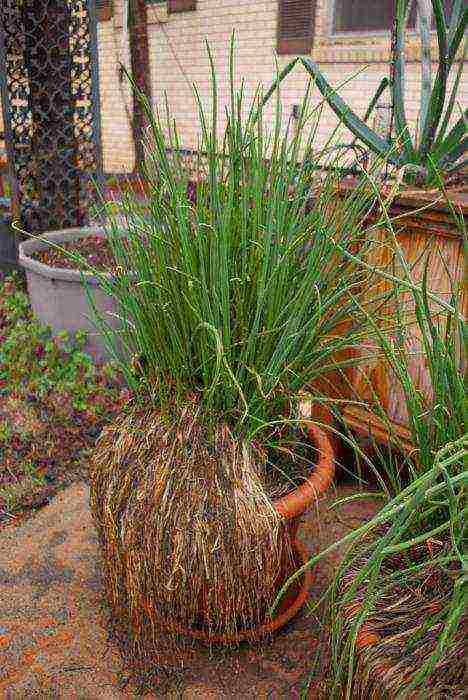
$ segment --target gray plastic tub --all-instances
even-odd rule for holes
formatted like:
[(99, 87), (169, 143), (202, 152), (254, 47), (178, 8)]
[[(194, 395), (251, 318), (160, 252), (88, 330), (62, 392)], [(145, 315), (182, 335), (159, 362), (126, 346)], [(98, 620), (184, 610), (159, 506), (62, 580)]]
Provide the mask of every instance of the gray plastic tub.
[[(89, 227), (49, 232), (38, 238), (19, 243), (19, 263), (25, 269), (29, 294), (33, 311), (42, 323), (50, 326), (54, 333), (65, 330), (73, 337), (77, 331), (87, 331), (88, 341), (85, 349), (99, 364), (110, 359), (103, 339), (92, 321), (93, 316), (89, 304), (84, 284), (79, 271), (48, 266), (31, 257), (32, 253), (49, 248), (48, 240), (59, 243), (80, 239), (89, 236), (107, 236), (103, 227)], [(89, 276), (89, 282), (94, 286), (94, 298), (97, 309), (103, 314), (106, 321), (112, 328), (119, 328), (120, 322), (115, 315), (115, 302), (99, 288), (96, 277)]]

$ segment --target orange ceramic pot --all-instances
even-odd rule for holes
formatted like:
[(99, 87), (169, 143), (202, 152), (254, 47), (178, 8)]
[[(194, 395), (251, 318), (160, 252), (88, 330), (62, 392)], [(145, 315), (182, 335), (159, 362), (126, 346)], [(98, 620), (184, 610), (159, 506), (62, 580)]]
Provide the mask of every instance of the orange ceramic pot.
[[(312, 571), (308, 568), (290, 587), (283, 597), (277, 609), (276, 614), (271, 620), (256, 628), (240, 631), (234, 635), (222, 635), (210, 634), (200, 628), (186, 628), (172, 623), (171, 629), (175, 630), (183, 636), (192, 638), (207, 644), (214, 644), (231, 645), (246, 641), (255, 642), (267, 637), (282, 627), (294, 617), (303, 606), (308, 597), (312, 582)], [(285, 580), (298, 568), (307, 562), (309, 555), (304, 545), (298, 541), (294, 541), (292, 545), (294, 561)]]
[(324, 431), (310, 422), (307, 428), (310, 438), (318, 453), (318, 459), (309, 477), (305, 482), (283, 497), (275, 501), (274, 505), (279, 514), (288, 521), (288, 529), (292, 542), (296, 539), (300, 518), (303, 514), (329, 487), (333, 479), (335, 470), (334, 451), (330, 440)]

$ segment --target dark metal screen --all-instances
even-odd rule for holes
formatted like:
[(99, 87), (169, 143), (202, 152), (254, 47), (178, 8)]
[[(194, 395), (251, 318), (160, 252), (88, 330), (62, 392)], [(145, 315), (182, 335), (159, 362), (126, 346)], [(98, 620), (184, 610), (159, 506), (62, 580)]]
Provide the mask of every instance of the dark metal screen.
[(84, 225), (87, 221), (91, 205), (96, 201), (93, 179), (101, 174), (101, 162), (95, 0), (0, 0), (0, 67), (5, 134), (13, 188), (13, 213), (28, 231), (37, 232)]

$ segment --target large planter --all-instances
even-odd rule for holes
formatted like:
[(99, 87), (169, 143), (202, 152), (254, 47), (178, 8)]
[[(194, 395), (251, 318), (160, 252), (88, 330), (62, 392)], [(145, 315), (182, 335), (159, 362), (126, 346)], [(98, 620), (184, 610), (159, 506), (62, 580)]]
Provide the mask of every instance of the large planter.
[[(32, 257), (32, 253), (50, 248), (48, 241), (60, 244), (90, 236), (106, 236), (104, 229), (91, 227), (50, 232), (38, 238), (22, 242), (19, 247), (19, 262), (26, 272), (28, 290), (33, 310), (40, 322), (51, 327), (53, 332), (67, 331), (72, 337), (79, 331), (87, 331), (88, 337), (85, 349), (98, 363), (110, 359), (103, 339), (92, 321), (92, 312), (90, 308), (83, 280), (80, 271), (47, 266)], [(90, 275), (87, 280), (94, 286), (94, 297), (97, 309), (104, 315), (109, 325), (114, 328), (119, 328), (119, 320), (114, 316), (115, 308), (114, 301), (99, 288), (97, 279)]]
[[(389, 210), (390, 219), (400, 218), (394, 222), (395, 236), (411, 273), (413, 282), (421, 285), (424, 276), (427, 254), (430, 253), (427, 280), (428, 290), (449, 303), (452, 293), (451, 279), (460, 282), (463, 278), (465, 266), (463, 237), (457, 226), (449, 206), (440, 192), (404, 191), (393, 202)], [(371, 405), (376, 396), (395, 428), (396, 433), (408, 448), (409, 437), (406, 404), (401, 387), (383, 358), (376, 358), (353, 369), (352, 385), (357, 400)], [(417, 356), (421, 346), (421, 331), (414, 317), (414, 302), (411, 292), (404, 292), (399, 299), (405, 304), (406, 332), (409, 351), (415, 353), (413, 365), (410, 370), (414, 384), (429, 398), (431, 390), (431, 381), (428, 370)], [(372, 233), (374, 244), (369, 255), (369, 262), (379, 270), (384, 270), (396, 276), (402, 275), (402, 263), (388, 244), (388, 231), (376, 228)], [(348, 424), (362, 434), (372, 434), (380, 441), (385, 441), (389, 432), (372, 414), (361, 408), (351, 405), (344, 412)], [(467, 222), (468, 206), (468, 190), (454, 190), (450, 194), (451, 204), (459, 216)], [(388, 291), (390, 283), (377, 276), (373, 294)], [(389, 318), (395, 317), (394, 307), (390, 301), (386, 308), (378, 310)], [(436, 302), (430, 302), (435, 321), (441, 311)], [(467, 306), (466, 291), (462, 291), (461, 310), (466, 314)], [(349, 184), (345, 184), (341, 195), (345, 197)]]
[[(310, 422), (307, 427), (310, 439), (317, 451), (318, 458), (308, 478), (300, 485), (281, 498), (274, 501), (275, 510), (285, 519), (285, 531), (292, 549), (293, 561), (289, 560), (283, 564), (283, 569), (278, 578), (278, 590), (297, 569), (307, 562), (309, 556), (306, 548), (297, 538), (297, 532), (303, 515), (331, 485), (335, 472), (333, 447), (325, 432)], [(245, 641), (257, 641), (277, 631), (295, 617), (307, 600), (313, 580), (312, 570), (307, 569), (300, 578), (292, 584), (283, 597), (274, 616), (260, 627), (239, 631), (236, 635), (224, 636), (209, 634), (201, 628), (193, 629), (179, 627), (179, 633), (208, 644), (235, 644)]]

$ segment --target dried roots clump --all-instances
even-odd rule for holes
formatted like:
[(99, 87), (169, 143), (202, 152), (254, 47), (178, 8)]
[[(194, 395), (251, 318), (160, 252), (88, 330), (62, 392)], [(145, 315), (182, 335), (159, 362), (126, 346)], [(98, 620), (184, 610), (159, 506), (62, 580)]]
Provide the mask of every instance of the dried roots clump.
[[(408, 558), (399, 553), (386, 559), (381, 568), (379, 580), (386, 583), (384, 592), (376, 596), (372, 607), (360, 629), (357, 640), (357, 659), (352, 688), (352, 697), (358, 700), (405, 697), (413, 699), (451, 700), (464, 698), (466, 685), (465, 676), (466, 616), (461, 615), (433, 670), (422, 677), (416, 688), (409, 690), (410, 685), (417, 677), (436, 652), (448, 617), (447, 613), (454, 593), (454, 584), (460, 573), (458, 569), (443, 569), (437, 561), (419, 570), (412, 570), (406, 584), (395, 575), (408, 566)], [(369, 592), (364, 581), (359, 587), (354, 597), (354, 603), (345, 607), (347, 626), (345, 633), (349, 635), (368, 599)], [(364, 556), (357, 559), (342, 580), (341, 589), (345, 593), (368, 562)], [(412, 547), (411, 553), (412, 562), (415, 566), (427, 558), (426, 543)]]
[(188, 629), (202, 629), (212, 635), (230, 636), (241, 630), (253, 629), (266, 620), (267, 611), (274, 598), (287, 549), (281, 518), (265, 493), (258, 476), (259, 469), (253, 449), (234, 438), (226, 424), (210, 427), (201, 419), (198, 404), (188, 399), (184, 406), (164, 413), (151, 409), (134, 408), (117, 423), (107, 428), (99, 440), (90, 468), (91, 506), (101, 541), (107, 595), (114, 620), (128, 633), (132, 643), (132, 652), (140, 659), (154, 659), (158, 652), (155, 640), (166, 634), (173, 642)]

